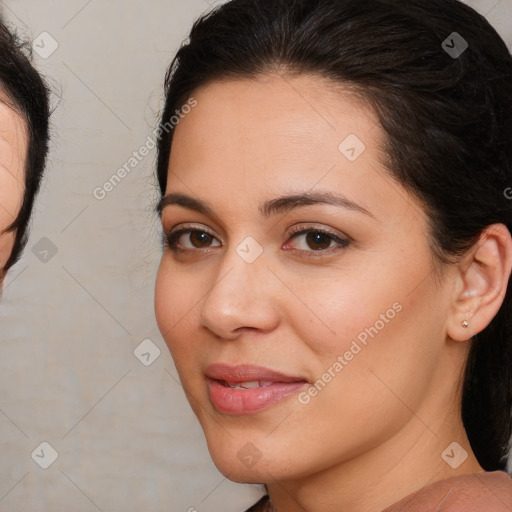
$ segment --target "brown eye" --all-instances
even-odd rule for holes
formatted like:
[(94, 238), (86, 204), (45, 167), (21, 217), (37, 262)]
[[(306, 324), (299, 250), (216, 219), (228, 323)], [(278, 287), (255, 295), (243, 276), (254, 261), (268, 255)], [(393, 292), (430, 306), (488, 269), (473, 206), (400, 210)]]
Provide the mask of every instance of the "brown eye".
[(333, 239), (333, 237), (322, 232), (308, 232), (306, 238), (306, 242), (311, 249), (316, 250), (321, 250), (329, 248)]
[(203, 248), (203, 244), (208, 244), (215, 237), (213, 237), (208, 233), (200, 231), (191, 231), (189, 237), (189, 239), (194, 247), (199, 248)]
[(189, 229), (182, 229), (174, 231), (165, 237), (166, 244), (172, 251), (179, 251), (199, 249), (205, 249), (214, 246), (213, 243), (217, 239), (211, 234), (202, 230), (196, 230), (188, 228)]
[(350, 238), (343, 238), (336, 234), (316, 228), (303, 228), (299, 227), (295, 231), (291, 233), (290, 238), (285, 247), (288, 251), (290, 249), (307, 257), (320, 257), (335, 253), (348, 247), (351, 243)]

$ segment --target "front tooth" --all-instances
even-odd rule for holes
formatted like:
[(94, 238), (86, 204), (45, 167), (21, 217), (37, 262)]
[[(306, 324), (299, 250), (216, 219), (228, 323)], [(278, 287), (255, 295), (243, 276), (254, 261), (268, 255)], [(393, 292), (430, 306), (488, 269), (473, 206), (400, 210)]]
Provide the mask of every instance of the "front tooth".
[(260, 385), (259, 381), (249, 381), (247, 382), (243, 382), (239, 384), (240, 387), (244, 389), (248, 389), (260, 387)]

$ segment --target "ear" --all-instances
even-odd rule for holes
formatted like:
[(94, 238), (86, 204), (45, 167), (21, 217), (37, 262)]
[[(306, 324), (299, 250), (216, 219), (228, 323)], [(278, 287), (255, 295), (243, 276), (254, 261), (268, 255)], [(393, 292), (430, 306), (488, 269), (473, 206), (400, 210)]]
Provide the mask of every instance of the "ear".
[(512, 240), (510, 232), (504, 224), (492, 224), (483, 230), (478, 240), (458, 264), (454, 297), (447, 327), (447, 333), (450, 338), (456, 341), (466, 341), (486, 328), (499, 310), (502, 304), (506, 293), (512, 266)]

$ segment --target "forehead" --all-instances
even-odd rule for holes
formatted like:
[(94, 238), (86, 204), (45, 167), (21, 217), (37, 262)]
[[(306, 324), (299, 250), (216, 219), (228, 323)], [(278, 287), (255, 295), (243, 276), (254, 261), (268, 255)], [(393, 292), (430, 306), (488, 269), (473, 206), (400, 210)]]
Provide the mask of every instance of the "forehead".
[[(214, 82), (200, 88), (192, 93), (198, 105), (180, 120), (175, 130), (169, 164), (172, 171), (177, 172), (186, 169), (190, 179), (196, 171), (211, 176), (214, 168), (216, 178), (224, 170), (233, 178), (232, 172), (236, 167), (241, 175), (247, 171), (254, 179), (270, 169), (281, 176), (308, 170), (312, 172), (341, 161), (340, 145), (349, 137), (349, 141), (359, 141), (358, 151), (362, 148), (377, 161), (381, 155), (382, 132), (373, 111), (355, 94), (333, 82), (318, 76), (302, 75), (294, 78), (275, 74), (252, 80), (227, 80)], [(356, 164), (348, 167), (356, 168)]]
[[(214, 81), (195, 90), (192, 94), (198, 103), (191, 113), (179, 122), (175, 133), (180, 132), (187, 118), (198, 118), (201, 113), (201, 124), (206, 128), (218, 128), (209, 135), (214, 136), (218, 130), (230, 130), (241, 137), (265, 124), (266, 128), (284, 133), (289, 132), (297, 136), (303, 133), (305, 138), (316, 135), (325, 136), (329, 131), (334, 132), (344, 128), (343, 124), (362, 125), (363, 129), (366, 124), (375, 125), (377, 121), (372, 110), (361, 97), (342, 85), (316, 75), (301, 75), (292, 77), (278, 74), (260, 76), (254, 79)], [(240, 132), (240, 127), (246, 130)]]
[(383, 132), (372, 109), (357, 95), (340, 85), (321, 77), (308, 75), (289, 77), (275, 74), (252, 80), (226, 80), (211, 83), (196, 90), (192, 95), (198, 104), (180, 120), (175, 130), (169, 164), (167, 192), (177, 190), (188, 193), (193, 189), (219, 194), (224, 186), (224, 195), (235, 191), (248, 195), (267, 195), (270, 189), (280, 190), (294, 185), (300, 192), (317, 184), (336, 187), (357, 187), (363, 179), (370, 180), (377, 172), (385, 174), (382, 163)]

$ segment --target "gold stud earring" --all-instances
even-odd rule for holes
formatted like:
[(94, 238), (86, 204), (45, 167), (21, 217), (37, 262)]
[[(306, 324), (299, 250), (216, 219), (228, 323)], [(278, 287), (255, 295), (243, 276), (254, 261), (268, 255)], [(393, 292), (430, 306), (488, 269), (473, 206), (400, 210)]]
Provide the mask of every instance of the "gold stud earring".
[(464, 320), (462, 323), (462, 327), (464, 328), (468, 328), (469, 324), (467, 320)]

